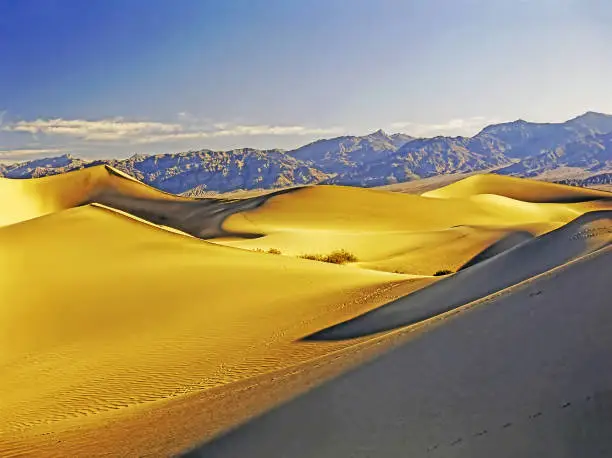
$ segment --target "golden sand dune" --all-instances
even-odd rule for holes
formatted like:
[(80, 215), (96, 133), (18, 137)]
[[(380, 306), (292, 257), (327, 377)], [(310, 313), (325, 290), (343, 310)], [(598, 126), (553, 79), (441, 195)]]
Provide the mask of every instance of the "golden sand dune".
[(421, 322), (476, 300), (493, 294), (612, 244), (612, 210), (588, 213), (554, 231), (533, 239), (528, 240), (461, 271), (454, 275), (422, 289), (406, 297), (371, 311), (361, 316), (319, 332), (308, 338), (315, 339), (347, 339)]
[(493, 300), (468, 308), (419, 332), (406, 333), (404, 341), (393, 350), (371, 362), (251, 421), (188, 454), (187, 458), (214, 458), (248, 456), (252, 458), (284, 457), (301, 458), (373, 457), (388, 458), (404, 457), (469, 458), (608, 457), (612, 451), (612, 437), (610, 427), (612, 367), (609, 363), (612, 350), (612, 308), (610, 304), (609, 268), (612, 261), (612, 248), (607, 248), (509, 290)]
[[(346, 187), (324, 186), (302, 188), (293, 192), (272, 196), (261, 205), (251, 210), (233, 214), (224, 221), (223, 227), (227, 232), (261, 234), (260, 238), (217, 238), (215, 242), (242, 248), (267, 250), (273, 248), (292, 256), (315, 253), (327, 253), (339, 248), (347, 249), (357, 256), (360, 267), (412, 274), (431, 275), (439, 270), (456, 270), (467, 261), (495, 242), (511, 234), (527, 232), (538, 235), (561, 226), (587, 211), (612, 208), (610, 201), (582, 197), (582, 190), (577, 190), (572, 203), (536, 203), (517, 200), (505, 195), (515, 182), (514, 178), (500, 177), (500, 194), (489, 193), (456, 197), (446, 190), (479, 177), (473, 177), (441, 189), (439, 198)], [(556, 190), (556, 196), (567, 196), (575, 188), (521, 180), (536, 195), (541, 184), (549, 196)]]
[(388, 284), (397, 279), (393, 274), (351, 269), (286, 257), (275, 257), (211, 244), (188, 236), (176, 234), (107, 209), (89, 205), (0, 228), (0, 289), (2, 296), (0, 314), (0, 439), (48, 433), (104, 421), (120, 413), (129, 412), (190, 392), (203, 390), (285, 367), (330, 351), (339, 346), (296, 346), (293, 342), (331, 322), (358, 315), (372, 305), (362, 298), (373, 294), (372, 287)]
[[(107, 167), (98, 167), (38, 180), (0, 180), (0, 393), (0, 455), (73, 456), (163, 456), (185, 450), (370, 356), (389, 344), (413, 323), (502, 290), (609, 244), (610, 202), (606, 193), (585, 195), (583, 190), (508, 178), (487, 178), (483, 188), (460, 182), (441, 189), (435, 197), (331, 186), (308, 187), (245, 199), (186, 199), (159, 192)], [(355, 254), (360, 261), (341, 266), (297, 258), (304, 254), (325, 254), (342, 248)], [(460, 272), (449, 277), (430, 277), (440, 268)], [(282, 256), (252, 252), (280, 248)]]
[[(123, 173), (109, 166), (102, 165), (63, 174), (28, 180), (16, 180), (0, 178), (0, 195), (7, 196), (0, 204), (0, 226), (11, 224), (65, 209), (92, 203), (98, 203), (127, 212), (157, 224), (172, 227), (201, 238), (229, 235), (220, 228), (223, 219), (233, 212), (256, 207), (266, 199), (267, 195), (241, 199), (216, 198), (212, 199), (193, 199), (165, 193), (142, 183)], [(287, 190), (269, 194), (276, 194)]]
[(167, 200), (181, 200), (181, 198), (160, 191), (141, 183), (125, 174), (108, 166), (96, 166), (59, 175), (23, 180), (0, 178), (0, 226), (11, 224), (87, 203), (100, 200), (106, 194), (130, 195), (137, 198)]
[(583, 201), (591, 199), (611, 198), (608, 192), (598, 190), (566, 186), (552, 183), (530, 180), (514, 177), (491, 174), (475, 175), (441, 188), (422, 194), (429, 197), (454, 198), (472, 196), (482, 194), (494, 194), (528, 202), (570, 202)]

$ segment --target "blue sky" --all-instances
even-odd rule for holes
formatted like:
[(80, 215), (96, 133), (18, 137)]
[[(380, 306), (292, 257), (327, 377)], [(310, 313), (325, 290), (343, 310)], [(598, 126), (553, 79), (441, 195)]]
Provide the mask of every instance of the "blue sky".
[(228, 149), (239, 147), (292, 148), (317, 138), (348, 134), (360, 135), (380, 128), (417, 135), (471, 135), (488, 123), (520, 118), (537, 121), (561, 121), (590, 110), (612, 113), (612, 2), (605, 0), (205, 0), (0, 0), (0, 160), (30, 159), (69, 152), (82, 157), (125, 157), (135, 153), (171, 152), (205, 148)]

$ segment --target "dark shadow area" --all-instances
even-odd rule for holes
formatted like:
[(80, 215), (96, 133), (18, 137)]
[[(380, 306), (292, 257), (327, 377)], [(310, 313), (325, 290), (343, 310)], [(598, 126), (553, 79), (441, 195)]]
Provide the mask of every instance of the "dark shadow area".
[[(569, 196), (564, 196), (553, 199), (528, 199), (522, 198), (516, 200), (520, 200), (524, 202), (537, 203), (544, 203), (567, 204), (590, 202), (597, 201), (608, 202), (612, 201), (612, 197), (595, 196), (583, 195), (567, 195)], [(606, 191), (604, 191), (597, 191), (602, 193)]]
[(123, 211), (156, 224), (168, 226), (182, 231), (199, 238), (205, 239), (226, 236), (237, 236), (247, 238), (256, 238), (262, 235), (257, 233), (231, 233), (223, 229), (222, 225), (224, 220), (232, 214), (257, 208), (264, 204), (267, 200), (275, 196), (295, 191), (304, 188), (299, 187), (281, 190), (260, 196), (242, 199), (205, 198), (194, 200), (162, 200), (134, 197), (107, 190), (101, 192), (83, 204), (98, 203)]
[(534, 237), (529, 231), (516, 231), (504, 237), (491, 245), (479, 253), (458, 269), (460, 271), (498, 255), (520, 244), (533, 239)]
[(608, 363), (612, 357), (612, 309), (609, 298), (609, 269), (612, 251), (601, 251), (586, 262), (569, 265), (554, 276), (537, 279), (532, 287), (543, 293), (529, 298), (529, 289), (498, 298), (491, 306), (474, 308), (422, 333), (383, 355), (247, 422), (185, 454), (190, 458), (248, 457), (253, 458), (289, 457), (294, 458), (393, 458), (398, 457), (467, 458), (574, 458), (578, 457), (601, 458), (612, 456), (612, 366)]
[[(541, 236), (522, 243), (504, 252), (462, 270), (429, 286), (355, 318), (320, 331), (304, 338), (311, 341), (324, 340), (338, 340), (354, 338), (389, 330), (423, 321), (499, 291), (542, 273), (578, 257), (607, 245), (612, 239), (612, 211), (597, 211), (582, 215), (564, 226)], [(587, 240), (600, 235), (599, 242), (587, 244)], [(590, 228), (597, 226), (597, 231)]]

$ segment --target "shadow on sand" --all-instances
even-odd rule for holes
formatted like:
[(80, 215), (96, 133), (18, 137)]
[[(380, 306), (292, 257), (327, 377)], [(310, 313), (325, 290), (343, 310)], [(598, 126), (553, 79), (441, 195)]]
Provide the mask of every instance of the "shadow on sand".
[[(581, 256), (605, 247), (612, 242), (612, 211), (596, 211), (582, 215), (564, 226), (539, 237), (528, 240), (524, 234), (500, 241), (500, 245), (487, 248), (460, 271), (429, 286), (355, 318), (324, 329), (304, 338), (308, 341), (350, 339), (389, 330), (423, 321), (499, 291), (533, 277)], [(485, 259), (475, 264), (475, 259), (480, 257)], [(510, 248), (500, 252), (503, 247)]]
[(226, 236), (237, 236), (247, 238), (256, 238), (262, 235), (257, 233), (232, 233), (222, 229), (223, 221), (232, 214), (257, 208), (264, 204), (269, 199), (277, 195), (293, 192), (303, 188), (295, 188), (285, 189), (260, 196), (242, 199), (231, 199), (205, 198), (194, 200), (161, 200), (133, 197), (109, 190), (104, 190), (83, 204), (98, 203), (126, 212), (155, 224), (168, 226), (202, 239)]

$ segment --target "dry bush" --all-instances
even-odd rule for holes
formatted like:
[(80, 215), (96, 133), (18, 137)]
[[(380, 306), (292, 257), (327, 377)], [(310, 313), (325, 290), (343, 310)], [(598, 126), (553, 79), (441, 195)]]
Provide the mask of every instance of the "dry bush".
[(319, 254), (305, 254), (298, 257), (309, 260), (319, 261), (323, 261), (324, 260), (324, 256)]
[(337, 264), (344, 264), (350, 262), (355, 262), (359, 259), (353, 254), (343, 249), (339, 249), (341, 250), (336, 250), (327, 255), (315, 254), (306, 254), (299, 257), (306, 259)]
[(442, 276), (454, 273), (452, 271), (447, 269), (442, 269), (444, 270), (439, 270), (432, 275), (437, 276)]
[(353, 254), (343, 249), (334, 251), (325, 257), (324, 262), (327, 262), (337, 264), (342, 264), (350, 262), (355, 262), (359, 259)]

